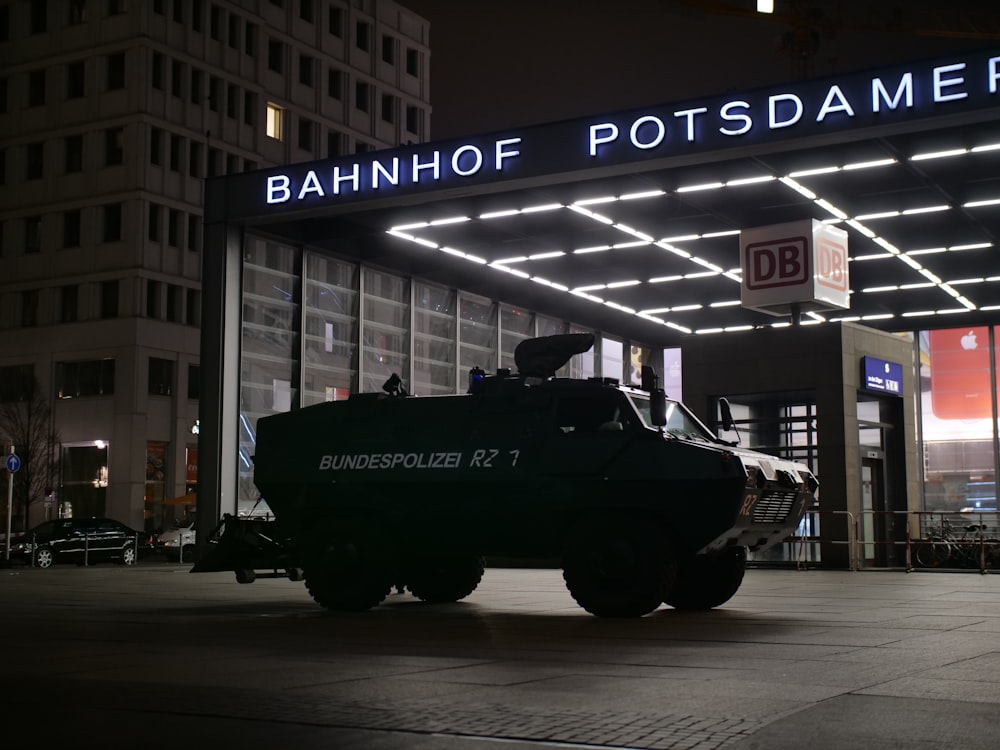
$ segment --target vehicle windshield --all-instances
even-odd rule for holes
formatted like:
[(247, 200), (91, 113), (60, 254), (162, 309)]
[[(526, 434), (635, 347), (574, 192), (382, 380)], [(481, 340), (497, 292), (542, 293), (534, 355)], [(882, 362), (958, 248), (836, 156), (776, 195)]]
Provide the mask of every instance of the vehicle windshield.
[[(716, 437), (679, 402), (667, 399), (666, 404), (666, 424), (663, 431), (675, 437), (691, 440), (700, 440), (712, 442), (717, 442)], [(639, 414), (645, 427), (655, 428), (650, 415), (650, 400), (647, 394), (629, 393), (628, 397)]]

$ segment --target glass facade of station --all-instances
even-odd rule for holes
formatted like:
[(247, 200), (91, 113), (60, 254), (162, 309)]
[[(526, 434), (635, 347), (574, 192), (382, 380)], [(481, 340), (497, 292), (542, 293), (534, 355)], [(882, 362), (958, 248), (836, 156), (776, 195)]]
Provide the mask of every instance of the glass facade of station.
[[(239, 512), (266, 512), (251, 481), (255, 426), (260, 416), (345, 397), (354, 392), (378, 392), (392, 373), (399, 374), (407, 391), (420, 397), (464, 392), (469, 369), (514, 368), (513, 351), (525, 338), (586, 330), (573, 322), (458, 290), (342, 260), (322, 251), (303, 248), (248, 234), (244, 242), (240, 407)], [(921, 510), (928, 512), (995, 512), (998, 441), (997, 397), (1000, 367), (999, 326), (908, 332), (920, 369), (918, 407), (923, 462)], [(816, 448), (820, 428), (808, 394), (786, 394), (786, 401), (776, 406), (732, 401), (743, 445), (806, 463), (821, 477)], [(681, 398), (680, 349), (661, 350), (598, 335), (595, 350), (574, 357), (561, 374), (577, 377), (596, 375), (638, 384), (641, 363), (654, 363), (670, 396)], [(886, 437), (878, 402), (858, 396), (859, 444), (868, 450), (883, 450)]]

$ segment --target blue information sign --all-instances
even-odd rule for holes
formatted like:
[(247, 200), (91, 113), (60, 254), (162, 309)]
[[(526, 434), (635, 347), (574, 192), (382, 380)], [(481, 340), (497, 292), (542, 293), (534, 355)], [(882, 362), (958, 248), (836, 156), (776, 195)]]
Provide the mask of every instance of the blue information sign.
[(901, 364), (888, 361), (865, 355), (862, 359), (863, 388), (869, 390), (898, 395), (902, 395), (902, 389), (903, 369)]
[(15, 454), (8, 454), (6, 461), (6, 466), (9, 472), (14, 473), (18, 471), (21, 465), (21, 461), (19, 457)]

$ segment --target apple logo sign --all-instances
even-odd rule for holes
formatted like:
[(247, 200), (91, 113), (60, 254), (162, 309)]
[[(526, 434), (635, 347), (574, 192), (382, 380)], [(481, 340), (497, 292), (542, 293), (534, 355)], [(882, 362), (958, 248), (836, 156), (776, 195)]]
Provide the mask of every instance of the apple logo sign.
[(965, 350), (975, 350), (977, 347), (977, 343), (976, 334), (972, 331), (970, 331), (960, 339), (961, 346)]

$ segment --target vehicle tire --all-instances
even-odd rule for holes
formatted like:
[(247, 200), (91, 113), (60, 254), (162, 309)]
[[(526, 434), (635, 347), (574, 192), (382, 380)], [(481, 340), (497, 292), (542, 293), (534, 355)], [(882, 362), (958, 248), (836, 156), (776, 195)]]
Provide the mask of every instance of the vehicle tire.
[(129, 544), (122, 548), (120, 563), (125, 566), (134, 566), (137, 560), (137, 556), (135, 548), (133, 545)]
[(53, 550), (49, 547), (39, 547), (35, 552), (35, 567), (44, 568), (48, 568), (52, 566), (55, 561)]
[(678, 561), (677, 579), (664, 598), (664, 603), (677, 609), (688, 610), (702, 610), (714, 608), (728, 601), (738, 590), (743, 580), (747, 563), (747, 551), (745, 547), (737, 547), (716, 555), (706, 556), (690, 555)]
[(939, 568), (944, 566), (949, 560), (951, 556), (951, 550), (950, 545), (942, 542), (930, 542), (919, 545), (916, 554), (916, 558), (919, 565), (925, 568)]
[(194, 544), (185, 544), (182, 549), (183, 560), (187, 561), (191, 561), (195, 553), (196, 548)]
[(314, 600), (323, 607), (335, 611), (364, 611), (379, 605), (389, 594), (395, 577), (390, 545), (384, 536), (368, 525), (354, 523), (337, 526), (330, 536), (321, 543), (306, 562), (304, 568), (306, 588)]
[(476, 589), (482, 579), (485, 569), (485, 559), (480, 555), (456, 552), (423, 556), (406, 568), (405, 585), (415, 597), (430, 603), (456, 602), (466, 597)]
[(650, 526), (616, 519), (599, 518), (582, 523), (570, 533), (563, 560), (563, 576), (570, 594), (581, 607), (592, 614), (603, 617), (641, 617), (655, 610), (661, 603), (674, 575), (674, 566), (666, 542)]
[(256, 572), (252, 569), (236, 569), (235, 572), (236, 581), (241, 584), (249, 584), (254, 582), (256, 578)]
[(287, 569), (286, 570), (287, 576), (290, 581), (296, 582), (304, 580), (304, 573), (302, 568), (298, 567), (292, 567)]

